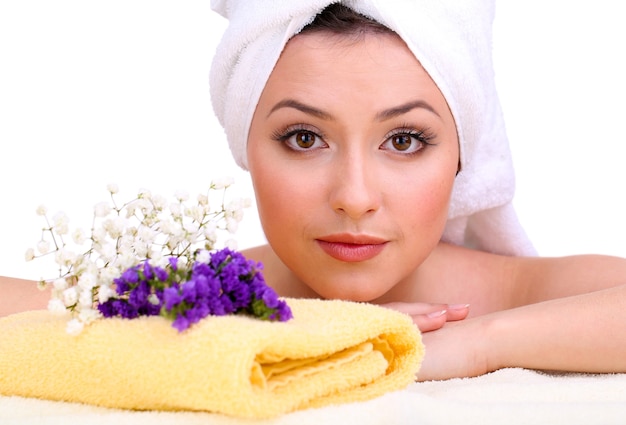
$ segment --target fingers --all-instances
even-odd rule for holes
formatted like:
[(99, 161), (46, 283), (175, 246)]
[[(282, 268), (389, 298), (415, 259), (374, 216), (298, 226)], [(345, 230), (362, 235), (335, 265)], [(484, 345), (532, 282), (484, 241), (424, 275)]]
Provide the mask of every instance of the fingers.
[(422, 332), (427, 332), (439, 329), (444, 326), (447, 321), (457, 321), (465, 319), (469, 312), (469, 304), (449, 304), (409, 303), (390, 303), (383, 306), (400, 311), (411, 316), (414, 322)]

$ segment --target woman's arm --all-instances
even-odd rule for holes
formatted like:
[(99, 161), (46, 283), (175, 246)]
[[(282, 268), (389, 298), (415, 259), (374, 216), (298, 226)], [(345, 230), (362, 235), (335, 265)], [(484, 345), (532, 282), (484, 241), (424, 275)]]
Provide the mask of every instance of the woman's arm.
[(511, 259), (516, 262), (514, 277), (518, 291), (514, 294), (519, 304), (532, 303), (454, 323), (449, 323), (440, 330), (424, 334), (427, 355), (417, 379), (424, 380), (477, 375), (506, 367), (522, 367), (535, 369), (592, 372), (626, 372), (626, 279), (626, 260), (614, 257), (594, 256), (579, 256), (559, 259)]
[(41, 309), (45, 309), (50, 298), (50, 294), (49, 290), (39, 290), (36, 283), (32, 281), (8, 277), (0, 276), (0, 317), (28, 310)]

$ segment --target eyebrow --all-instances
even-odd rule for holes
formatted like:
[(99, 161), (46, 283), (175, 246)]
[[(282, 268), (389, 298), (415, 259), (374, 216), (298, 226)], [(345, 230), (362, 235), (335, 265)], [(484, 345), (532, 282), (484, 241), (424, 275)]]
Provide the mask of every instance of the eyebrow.
[[(414, 109), (419, 108), (425, 109), (434, 114), (440, 116), (432, 106), (423, 100), (414, 100), (398, 106), (386, 109), (376, 114), (376, 119), (379, 121), (384, 121), (404, 114)], [(268, 117), (277, 110), (283, 108), (291, 108), (296, 109), (304, 113), (326, 120), (333, 120), (334, 118), (328, 113), (312, 106), (303, 103), (293, 99), (284, 99), (274, 105), (267, 115)]]
[(273, 106), (267, 116), (271, 115), (275, 111), (282, 108), (293, 108), (307, 114), (312, 115), (321, 119), (328, 120), (333, 120), (333, 117), (328, 113), (314, 107), (305, 104), (293, 99), (284, 99)]
[(426, 102), (421, 100), (417, 100), (415, 101), (411, 101), (401, 105), (384, 110), (376, 114), (376, 119), (379, 121), (384, 121), (404, 114), (414, 109), (419, 108), (425, 109), (430, 112), (438, 116), (440, 116), (432, 106)]

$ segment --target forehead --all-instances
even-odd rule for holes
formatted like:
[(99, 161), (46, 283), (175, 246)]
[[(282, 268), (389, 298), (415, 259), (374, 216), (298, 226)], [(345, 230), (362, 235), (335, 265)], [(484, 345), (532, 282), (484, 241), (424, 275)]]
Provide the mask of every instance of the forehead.
[(260, 106), (271, 98), (290, 96), (297, 94), (314, 97), (324, 96), (328, 100), (372, 101), (373, 97), (379, 102), (391, 101), (395, 96), (400, 103), (405, 98), (427, 98), (439, 108), (447, 109), (447, 105), (436, 85), (400, 37), (393, 33), (379, 34), (369, 33), (341, 35), (321, 32), (298, 34), (288, 42), (272, 72), (259, 101)]

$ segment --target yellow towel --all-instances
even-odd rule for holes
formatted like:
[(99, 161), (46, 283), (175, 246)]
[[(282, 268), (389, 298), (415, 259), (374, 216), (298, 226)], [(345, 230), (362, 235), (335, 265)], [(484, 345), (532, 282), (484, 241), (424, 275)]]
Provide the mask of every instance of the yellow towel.
[(419, 332), (407, 315), (369, 304), (337, 301), (287, 299), (295, 318), (288, 322), (267, 322), (240, 316), (208, 317), (181, 334), (160, 316), (128, 320), (115, 318), (96, 321), (75, 337), (65, 332), (66, 317), (53, 316), (46, 311), (34, 311), (17, 314), (0, 319), (0, 394), (79, 402), (109, 407), (145, 410), (182, 410), (209, 411), (250, 418), (267, 418), (295, 410), (338, 403), (366, 400), (406, 386), (412, 381), (420, 365), (424, 351)]

